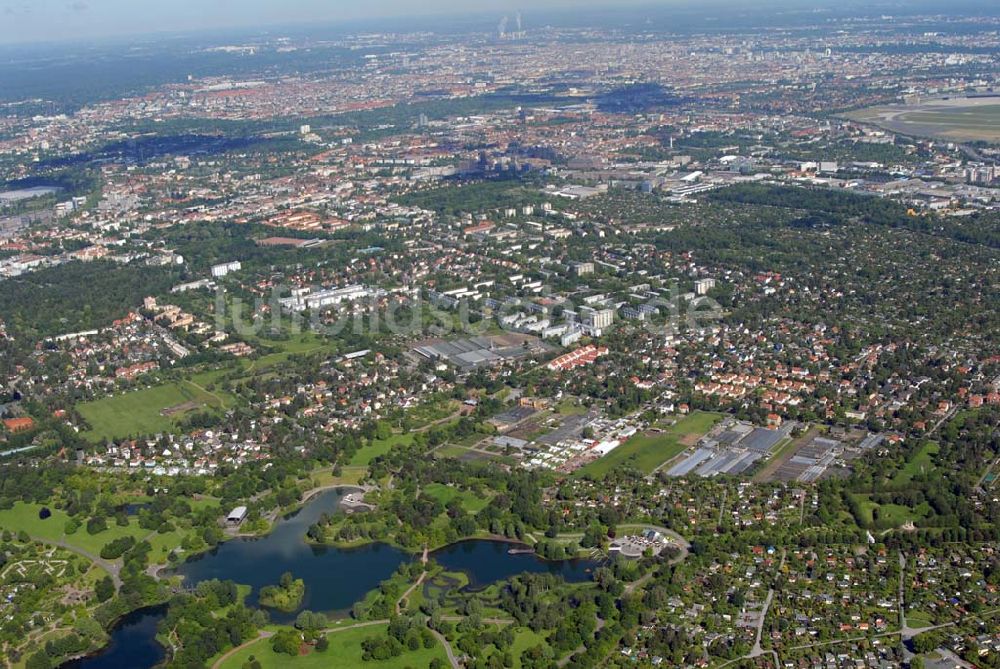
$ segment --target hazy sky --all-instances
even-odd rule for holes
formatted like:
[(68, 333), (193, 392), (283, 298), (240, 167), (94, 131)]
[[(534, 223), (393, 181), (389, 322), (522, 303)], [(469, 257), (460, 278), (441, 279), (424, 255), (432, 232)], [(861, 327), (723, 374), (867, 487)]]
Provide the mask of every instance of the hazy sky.
[(62, 40), (173, 31), (320, 22), (452, 12), (457, 13), (486, 12), (511, 13), (520, 9), (526, 13), (528, 9), (608, 5), (614, 4), (614, 0), (463, 0), (0, 0), (0, 43)]

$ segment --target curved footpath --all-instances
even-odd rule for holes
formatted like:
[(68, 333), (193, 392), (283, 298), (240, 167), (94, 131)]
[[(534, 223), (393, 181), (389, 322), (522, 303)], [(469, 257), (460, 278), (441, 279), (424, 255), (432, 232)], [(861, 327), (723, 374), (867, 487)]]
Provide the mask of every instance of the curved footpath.
[[(243, 650), (273, 636), (274, 632), (261, 630), (256, 637), (226, 652), (213, 663), (211, 669), (220, 669), (228, 659)], [(327, 635), (360, 628), (389, 624), (390, 620), (385, 619), (367, 621), (341, 627), (324, 629), (320, 634)], [(429, 630), (442, 645), (453, 669), (461, 669), (461, 665), (450, 644), (446, 638), (435, 630)]]
[(114, 562), (106, 560), (84, 549), (67, 543), (64, 536), (62, 540), (55, 541), (33, 537), (31, 540), (59, 547), (82, 556), (88, 559), (92, 562), (106, 571), (112, 579), (117, 590), (121, 587), (122, 583), (120, 576), (120, 566)]
[(452, 669), (461, 669), (461, 664), (455, 654), (449, 642), (442, 634), (432, 629), (431, 632), (437, 640), (441, 643), (444, 648)]
[[(274, 636), (274, 632), (261, 630), (256, 638), (250, 640), (228, 651), (216, 660), (212, 665), (212, 669), (218, 669), (231, 657), (237, 653), (267, 638)], [(320, 633), (326, 635), (359, 628), (388, 624), (391, 620), (385, 619), (380, 620), (367, 621), (341, 627), (325, 629)]]

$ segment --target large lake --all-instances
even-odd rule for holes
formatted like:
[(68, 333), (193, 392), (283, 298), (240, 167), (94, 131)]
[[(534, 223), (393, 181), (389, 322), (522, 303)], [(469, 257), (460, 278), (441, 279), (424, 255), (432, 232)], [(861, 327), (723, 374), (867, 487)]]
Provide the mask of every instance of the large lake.
[[(350, 489), (327, 490), (315, 496), (300, 510), (280, 520), (270, 534), (262, 538), (237, 538), (222, 544), (212, 551), (192, 558), (176, 569), (188, 587), (209, 579), (226, 579), (252, 586), (253, 590), (246, 601), (249, 606), (256, 606), (259, 588), (277, 582), (285, 571), (306, 582), (305, 596), (300, 610), (344, 612), (386, 578), (402, 563), (416, 558), (386, 544), (375, 544), (353, 549), (343, 549), (310, 545), (305, 540), (306, 530), (324, 513), (332, 514), (338, 511), (340, 498)], [(467, 540), (433, 552), (431, 557), (449, 571), (462, 571), (469, 575), (470, 587), (480, 587), (525, 572), (552, 572), (574, 582), (589, 580), (596, 564), (586, 560), (544, 561), (532, 554), (507, 554), (513, 544), (501, 541)], [(165, 607), (154, 607), (136, 612), (125, 618), (113, 629), (111, 643), (100, 654), (64, 665), (64, 669), (115, 669), (126, 666), (138, 669), (155, 666), (164, 659), (164, 652), (155, 641), (156, 626), (165, 613)], [(274, 622), (290, 622), (298, 611), (288, 614), (269, 611)]]

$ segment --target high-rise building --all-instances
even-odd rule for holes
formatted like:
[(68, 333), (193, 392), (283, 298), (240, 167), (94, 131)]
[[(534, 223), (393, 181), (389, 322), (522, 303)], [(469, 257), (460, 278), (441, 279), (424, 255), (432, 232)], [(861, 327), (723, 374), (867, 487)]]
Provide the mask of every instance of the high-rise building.
[(695, 282), (695, 293), (698, 295), (706, 295), (709, 291), (715, 287), (716, 283), (714, 278), (703, 278), (705, 279), (700, 279)]
[(603, 330), (611, 326), (614, 320), (614, 310), (610, 309), (601, 309), (590, 311), (587, 315), (587, 323), (589, 327), (598, 330)]

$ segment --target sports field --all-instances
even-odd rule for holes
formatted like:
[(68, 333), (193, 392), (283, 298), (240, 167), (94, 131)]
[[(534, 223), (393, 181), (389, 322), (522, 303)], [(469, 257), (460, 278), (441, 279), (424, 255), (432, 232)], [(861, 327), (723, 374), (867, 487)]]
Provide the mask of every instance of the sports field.
[(636, 469), (647, 474), (652, 473), (659, 466), (681, 453), (707, 432), (721, 419), (721, 414), (697, 411), (660, 432), (647, 434), (633, 437), (604, 457), (589, 464), (577, 471), (577, 475), (588, 475), (601, 478), (613, 469), (624, 466)]
[(222, 393), (210, 391), (193, 381), (181, 381), (129, 392), (78, 405), (77, 409), (92, 429), (82, 434), (85, 438), (94, 441), (161, 432), (169, 432), (191, 411), (222, 410), (231, 405), (232, 398)]
[(1000, 142), (1000, 97), (986, 98), (962, 98), (934, 100), (919, 103), (883, 106), (860, 110), (846, 115), (853, 120), (874, 124), (891, 131), (909, 135), (933, 137), (957, 141), (975, 141)]

